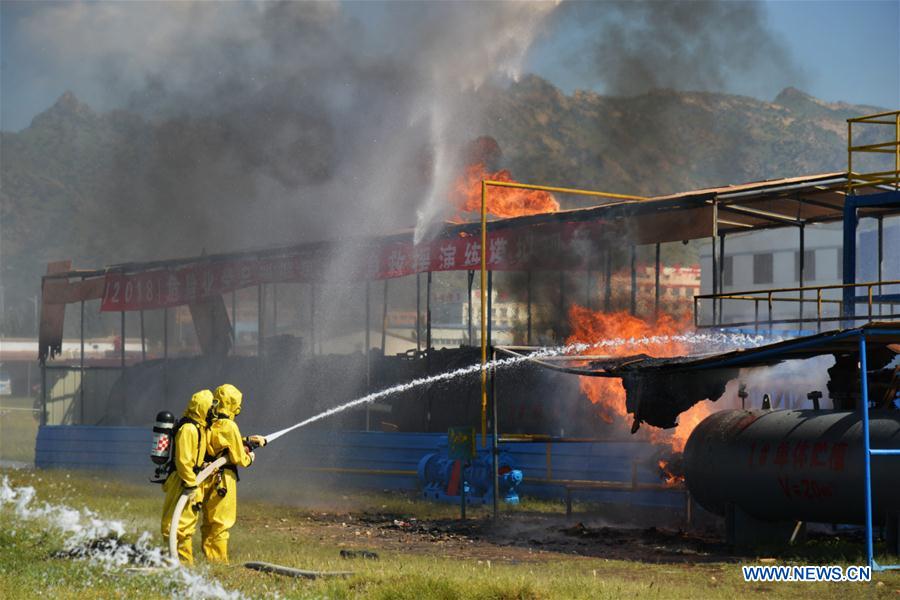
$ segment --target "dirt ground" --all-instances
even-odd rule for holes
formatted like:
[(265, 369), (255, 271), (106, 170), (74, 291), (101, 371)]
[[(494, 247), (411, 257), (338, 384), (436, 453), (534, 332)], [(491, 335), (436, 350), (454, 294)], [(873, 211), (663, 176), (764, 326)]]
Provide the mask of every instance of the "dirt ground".
[[(341, 548), (376, 551), (396, 551), (433, 554), (438, 547), (442, 555), (510, 563), (547, 559), (549, 554), (660, 563), (728, 562), (737, 560), (718, 537), (674, 529), (614, 527), (539, 513), (518, 513), (501, 517), (498, 521), (485, 517), (463, 520), (452, 518), (422, 519), (382, 513), (350, 513), (312, 512), (298, 520), (283, 518), (276, 529), (295, 534), (297, 538), (312, 536)], [(247, 518), (247, 524), (251, 526), (252, 518)]]

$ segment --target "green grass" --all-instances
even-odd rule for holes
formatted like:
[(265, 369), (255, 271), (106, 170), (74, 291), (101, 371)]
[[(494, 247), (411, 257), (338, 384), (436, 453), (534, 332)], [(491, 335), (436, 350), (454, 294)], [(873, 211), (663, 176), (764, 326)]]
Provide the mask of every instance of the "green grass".
[(0, 460), (33, 463), (34, 459), (35, 442), (38, 426), (37, 413), (33, 412), (33, 399), (29, 397), (14, 397), (0, 396)]
[[(340, 497), (329, 511), (271, 504), (250, 498), (249, 490), (242, 490), (239, 520), (230, 542), (232, 566), (206, 565), (200, 557), (196, 569), (229, 588), (254, 598), (278, 594), (286, 598), (485, 598), (708, 598), (763, 597), (794, 598), (900, 598), (900, 573), (876, 574), (871, 584), (744, 584), (737, 562), (660, 564), (612, 560), (500, 547), (481, 541), (470, 545), (419, 542), (407, 545), (375, 535), (368, 537), (365, 526), (355, 526), (356, 537), (340, 523), (360, 518), (364, 511), (389, 513), (408, 518), (442, 518), (456, 515), (454, 507), (429, 504), (392, 494), (368, 494)], [(63, 540), (40, 522), (19, 522), (9, 509), (0, 511), (0, 597), (14, 599), (48, 595), (81, 598), (138, 597), (170, 597), (175, 591), (165, 577), (103, 570), (82, 561), (52, 558), (51, 553), (61, 547)], [(40, 500), (93, 510), (103, 517), (122, 519), (130, 531), (157, 531), (162, 495), (156, 486), (123, 483), (88, 474), (58, 471), (4, 471), (12, 485), (33, 485)], [(349, 578), (308, 581), (254, 572), (239, 566), (250, 559), (315, 570), (352, 570), (355, 574)], [(380, 560), (340, 559), (341, 547), (378, 551)], [(824, 559), (824, 563), (860, 564), (859, 558), (851, 555), (849, 560)], [(518, 514), (511, 519), (528, 519), (526, 514)]]

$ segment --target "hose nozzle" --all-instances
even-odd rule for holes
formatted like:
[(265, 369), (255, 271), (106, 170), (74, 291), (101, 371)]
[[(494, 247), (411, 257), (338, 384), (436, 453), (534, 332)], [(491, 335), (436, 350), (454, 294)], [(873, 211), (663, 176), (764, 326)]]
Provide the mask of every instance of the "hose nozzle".
[(252, 435), (247, 437), (243, 440), (246, 445), (251, 452), (258, 448), (266, 445), (267, 441), (265, 437), (260, 435)]

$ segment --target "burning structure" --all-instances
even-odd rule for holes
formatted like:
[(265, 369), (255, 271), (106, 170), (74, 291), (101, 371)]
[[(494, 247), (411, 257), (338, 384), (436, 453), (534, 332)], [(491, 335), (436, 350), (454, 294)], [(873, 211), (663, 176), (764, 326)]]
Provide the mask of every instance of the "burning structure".
[[(472, 273), (480, 267), (481, 251), (477, 224), (447, 224), (433, 239), (415, 244), (412, 231), (384, 237), (342, 241), (368, 260), (338, 281), (328, 281), (322, 267), (338, 243), (322, 243), (149, 263), (117, 265), (97, 270), (70, 270), (67, 264), (54, 264), (44, 281), (41, 359), (51, 361), (61, 348), (65, 303), (99, 301), (101, 313), (120, 314), (121, 338), (129, 338), (130, 319), (141, 341), (141, 357), (157, 359), (160, 368), (172, 362), (168, 345), (172, 340), (173, 312), (189, 317), (178, 322), (191, 324), (201, 358), (242, 361), (247, 354), (279, 361), (320, 355), (323, 342), (316, 304), (322, 288), (364, 282), (363, 321), (357, 347), (378, 350), (361, 353), (370, 387), (379, 370), (371, 368), (374, 357), (388, 355), (388, 305), (383, 302), (381, 316), (371, 311), (374, 281), (381, 281), (387, 290), (393, 280), (411, 276), (424, 284), (424, 303), (417, 303), (407, 344), (414, 346), (413, 365), (434, 362), (432, 289), (436, 275), (456, 271)], [(663, 264), (655, 251), (654, 286), (648, 290), (647, 277), (638, 278), (638, 248), (715, 237), (716, 245), (739, 232), (785, 226), (789, 211), (800, 212), (790, 226), (842, 220), (845, 207), (839, 199), (848, 181), (844, 174), (825, 175), (707, 190), (654, 199), (610, 201), (597, 207), (500, 219), (488, 223), (486, 260), (489, 273), (519, 273), (504, 293), (519, 296), (517, 343), (527, 345), (587, 342), (600, 338), (625, 338), (677, 334), (691, 328), (688, 297), (679, 316), (663, 314)], [(801, 305), (799, 293), (756, 291), (755, 310), (765, 303), (766, 313), (753, 327), (754, 331), (788, 325), (798, 319), (778, 319), (782, 306)], [(844, 319), (831, 292), (843, 293), (844, 287), (809, 292), (801, 322), (825, 325)], [(693, 323), (701, 327), (731, 325), (721, 321), (721, 304), (747, 300), (696, 294)], [(615, 351), (630, 354), (646, 351), (656, 357), (685, 354), (688, 349), (683, 342), (674, 341), (644, 349), (639, 345)], [(465, 314), (463, 346), (474, 345), (480, 337), (475, 329), (480, 307), (473, 305)], [(860, 217), (879, 218), (892, 213), (888, 205), (859, 208)], [(152, 338), (135, 318), (161, 314)], [(248, 323), (234, 318), (248, 313), (247, 303), (257, 318), (249, 338), (256, 348), (246, 345)], [(488, 342), (492, 347), (492, 326), (499, 320), (491, 305), (496, 294), (488, 294)], [(307, 293), (294, 296), (288, 307), (278, 301), (292, 283)], [(622, 404), (611, 400), (600, 413), (605, 422)], [(721, 256), (715, 257), (712, 288), (718, 292)], [(473, 278), (469, 276), (462, 302), (472, 305)], [(579, 384), (597, 402), (608, 394), (592, 393), (593, 382)], [(126, 346), (120, 344), (120, 367), (130, 362)], [(618, 241), (625, 230), (633, 243), (623, 249)], [(876, 306), (890, 307), (888, 299), (873, 295)], [(852, 269), (846, 269), (844, 285), (851, 284)], [(302, 330), (298, 337), (280, 329)], [(244, 293), (255, 289), (255, 298)]]
[[(511, 184), (511, 174), (492, 170), (490, 142), (481, 139), (473, 151), (483, 155), (462, 174), (452, 199), (461, 216), (479, 208), (500, 218), (485, 223), (449, 222), (422, 239), (413, 232), (153, 262), (121, 264), (94, 270), (72, 270), (70, 263), (52, 263), (43, 281), (40, 357), (43, 364), (42, 422), (51, 426), (55, 402), (46, 379), (61, 371), (78, 372), (83, 382), (90, 365), (60, 364), (66, 304), (99, 302), (101, 312), (120, 315), (120, 340), (127, 340), (129, 314), (140, 333), (140, 364), (130, 365), (125, 343), (121, 343), (117, 378), (104, 398), (87, 398), (83, 390), (63, 400), (62, 422), (137, 425), (150, 418), (165, 400), (227, 376), (253, 396), (266, 399), (279, 419), (300, 418), (390, 384), (478, 362), (476, 341), (495, 352), (522, 353), (522, 347), (557, 345), (588, 350), (517, 371), (512, 378), (493, 372), (493, 411), (489, 413), (477, 376), (402, 395), (325, 425), (333, 430), (442, 432), (449, 426), (490, 420), (494, 443), (547, 441), (547, 476), (542, 483), (571, 490), (581, 478), (551, 474), (550, 442), (622, 442), (629, 430), (679, 453), (688, 444), (686, 470), (689, 488), (705, 489), (719, 474), (690, 475), (699, 460), (688, 439), (714, 426), (698, 424), (717, 407), (739, 408), (749, 393), (730, 385), (746, 366), (761, 367), (812, 356), (794, 351), (791, 340), (754, 352), (698, 357), (689, 355), (730, 351), (728, 335), (797, 338), (838, 323), (864, 339), (871, 321), (896, 319), (894, 280), (856, 281), (856, 231), (861, 218), (879, 223), (878, 249), (883, 247), (881, 221), (900, 212), (900, 165), (888, 174), (841, 172), (722, 187), (651, 198), (597, 192), (601, 205), (560, 210), (559, 198), (574, 191), (506, 187), (484, 194), (485, 177)], [(724, 294), (726, 238), (786, 227), (798, 231), (799, 287)], [(711, 249), (708, 292), (685, 300), (683, 314), (665, 312), (663, 246), (705, 240)], [(360, 350), (341, 359), (324, 352), (316, 306), (325, 287), (355, 288), (362, 306)], [(842, 222), (844, 240), (841, 284), (804, 286), (805, 228)], [(432, 299), (436, 276), (462, 272), (465, 289), (461, 348), (438, 348), (434, 342)], [(860, 354), (825, 346), (820, 354), (835, 356), (827, 392), (834, 408), (867, 412), (868, 379), (855, 366)], [(389, 351), (388, 296), (390, 282), (413, 276), (416, 283), (413, 329), (402, 356)], [(516, 296), (524, 314), (517, 315), (512, 348), (494, 343), (494, 299), (506, 274), (506, 295)], [(896, 330), (887, 328), (872, 359), (873, 381), (887, 400), (896, 394), (896, 372), (889, 372), (897, 350)], [(172, 313), (183, 311), (186, 306), (200, 355), (192, 358), (169, 356)], [(486, 329), (481, 336), (475, 329), (474, 273), (483, 272)], [(240, 316), (248, 300), (257, 314), (252, 347), (242, 342)], [(148, 353), (144, 313), (161, 313), (157, 350)], [(322, 267), (337, 250), (355, 257), (344, 272)], [(714, 511), (730, 499), (700, 492), (697, 501)], [(375, 282), (382, 282), (381, 316), (371, 314)], [(285, 305), (283, 287), (304, 289)], [(654, 257), (651, 268), (637, 266), (640, 253)], [(681, 478), (663, 463), (667, 485)], [(805, 520), (824, 513), (812, 513), (784, 515)], [(604, 426), (623, 423), (630, 414), (631, 423), (612, 430)], [(877, 115), (861, 122), (879, 123), (888, 117)], [(691, 329), (712, 330), (709, 336), (690, 334)], [(282, 330), (287, 312), (293, 333)], [(900, 148), (900, 127), (890, 144)], [(656, 467), (659, 455), (644, 455)], [(355, 380), (344, 373), (365, 374)], [(640, 488), (634, 475), (630, 489)]]

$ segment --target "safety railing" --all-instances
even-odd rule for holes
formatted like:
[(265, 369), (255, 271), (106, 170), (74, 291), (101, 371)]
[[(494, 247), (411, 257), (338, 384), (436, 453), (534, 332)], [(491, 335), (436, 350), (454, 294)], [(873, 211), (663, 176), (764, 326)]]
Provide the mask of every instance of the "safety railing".
[[(875, 185), (885, 185), (900, 189), (900, 111), (892, 111), (848, 119), (848, 164), (847, 189), (848, 193), (853, 193), (855, 189)], [(860, 170), (854, 172), (854, 164), (859, 165), (863, 156), (872, 154), (892, 155), (894, 159), (894, 168), (865, 172)], [(860, 134), (860, 126), (881, 125), (876, 131), (883, 134), (887, 126), (893, 128), (892, 135), (884, 141), (854, 145), (854, 133)]]
[[(823, 324), (831, 322), (870, 322), (874, 320), (891, 320), (900, 319), (900, 293), (884, 293), (889, 286), (897, 286), (900, 292), (900, 280), (887, 280), (856, 283), (793, 287), (753, 290), (716, 294), (703, 294), (694, 296), (694, 323), (697, 328), (722, 327), (752, 327), (758, 331), (762, 325), (768, 327), (816, 323), (816, 331), (821, 331)], [(861, 289), (864, 294), (854, 296), (852, 307), (845, 307), (843, 298), (829, 297), (829, 291), (836, 290), (842, 293), (847, 288)], [(704, 322), (704, 303), (715, 303), (717, 310), (708, 311), (712, 316), (711, 322)], [(784, 315), (783, 305), (796, 305), (797, 315)], [(856, 305), (865, 305), (864, 311), (857, 314)], [(807, 314), (807, 308), (815, 306), (815, 314)], [(753, 319), (743, 317), (749, 315), (751, 303)], [(736, 320), (728, 320), (729, 313), (736, 316)]]

